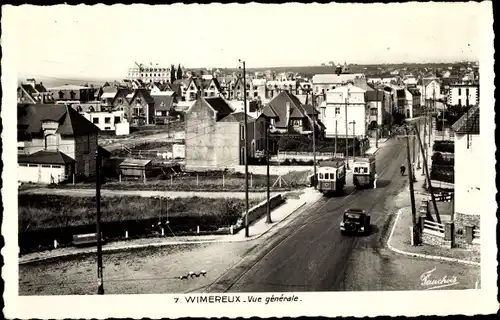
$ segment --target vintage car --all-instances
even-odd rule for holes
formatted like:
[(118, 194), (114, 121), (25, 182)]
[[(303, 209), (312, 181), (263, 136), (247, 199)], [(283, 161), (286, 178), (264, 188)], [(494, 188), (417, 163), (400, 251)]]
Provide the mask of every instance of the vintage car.
[(370, 216), (365, 210), (359, 209), (354, 209), (352, 208), (345, 211), (344, 210), (343, 219), (340, 225), (341, 234), (356, 234), (361, 233), (365, 235), (369, 234), (371, 228), (370, 221)]

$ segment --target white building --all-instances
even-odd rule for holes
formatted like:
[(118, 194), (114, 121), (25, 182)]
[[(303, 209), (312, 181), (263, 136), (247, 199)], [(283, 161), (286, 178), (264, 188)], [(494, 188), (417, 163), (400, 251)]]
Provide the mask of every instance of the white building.
[(454, 84), (450, 86), (448, 94), (447, 101), (448, 105), (459, 105), (466, 106), (467, 104), (471, 106), (479, 104), (479, 85), (463, 84)]
[(335, 89), (336, 87), (348, 84), (350, 82), (354, 82), (358, 79), (362, 79), (365, 78), (365, 75), (361, 73), (357, 73), (355, 74), (318, 74), (313, 76), (312, 81), (313, 89), (316, 94), (323, 94), (327, 91), (331, 89)]
[(104, 112), (91, 112), (81, 113), (84, 117), (95, 125), (102, 131), (116, 131), (116, 124), (127, 122), (126, 117), (125, 119), (124, 111), (118, 110), (120, 111)]
[(433, 100), (435, 99), (436, 100), (441, 98), (441, 86), (437, 78), (424, 78), (419, 82), (418, 89), (420, 90), (421, 94), (421, 104), (425, 106), (425, 101)]
[(127, 77), (128, 80), (141, 80), (145, 83), (158, 82), (164, 81), (165, 82), (170, 82), (171, 69), (168, 67), (160, 66), (157, 64), (153, 65), (152, 62), (150, 65), (136, 64), (134, 67), (129, 69)]
[[(480, 136), (480, 120), (479, 104), (473, 107), (453, 125), (454, 135), (455, 160), (454, 169), (454, 184), (455, 188), (454, 201), (455, 218), (458, 226), (462, 226), (465, 224), (472, 224), (479, 228), (479, 223), (481, 212), (484, 207), (481, 201), (481, 196), (480, 192), (482, 175), (486, 174), (480, 164), (479, 166), (477, 160), (483, 151), (483, 145)], [(473, 168), (474, 174), (470, 173)]]
[[(320, 118), (325, 127), (325, 136), (329, 138), (335, 137), (336, 133), (338, 137), (345, 137), (347, 132), (347, 137), (360, 136), (365, 136), (366, 132), (366, 113), (365, 90), (361, 88), (350, 85), (342, 86), (332, 90), (331, 89), (326, 92), (326, 101), (320, 105)], [(347, 131), (346, 128), (346, 118), (347, 120)]]

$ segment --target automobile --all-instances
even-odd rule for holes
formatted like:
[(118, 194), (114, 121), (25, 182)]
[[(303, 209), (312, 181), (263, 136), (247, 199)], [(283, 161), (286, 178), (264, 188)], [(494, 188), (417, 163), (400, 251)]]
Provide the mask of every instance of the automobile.
[(360, 234), (368, 235), (370, 231), (371, 227), (370, 222), (370, 216), (365, 210), (361, 209), (350, 208), (344, 211), (342, 223), (341, 221), (340, 225), (341, 235), (350, 234), (357, 234), (362, 233)]

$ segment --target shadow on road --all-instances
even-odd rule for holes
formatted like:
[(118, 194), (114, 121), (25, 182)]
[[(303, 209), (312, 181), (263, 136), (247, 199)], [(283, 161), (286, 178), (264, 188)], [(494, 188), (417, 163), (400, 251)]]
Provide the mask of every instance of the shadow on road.
[(391, 184), (391, 180), (378, 180), (377, 183), (377, 189), (384, 188), (385, 188)]

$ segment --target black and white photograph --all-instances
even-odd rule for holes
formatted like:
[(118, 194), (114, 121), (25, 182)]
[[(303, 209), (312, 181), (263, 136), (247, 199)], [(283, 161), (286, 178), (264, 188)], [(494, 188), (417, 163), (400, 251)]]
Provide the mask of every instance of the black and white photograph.
[(6, 318), (65, 318), (217, 316), (340, 316), (488, 314), (497, 312), (495, 165), (493, 55), (493, 11), (491, 1), (375, 4), (336, 3), (324, 4), (227, 4), (2, 6), (2, 181), (3, 220), (2, 224)]

